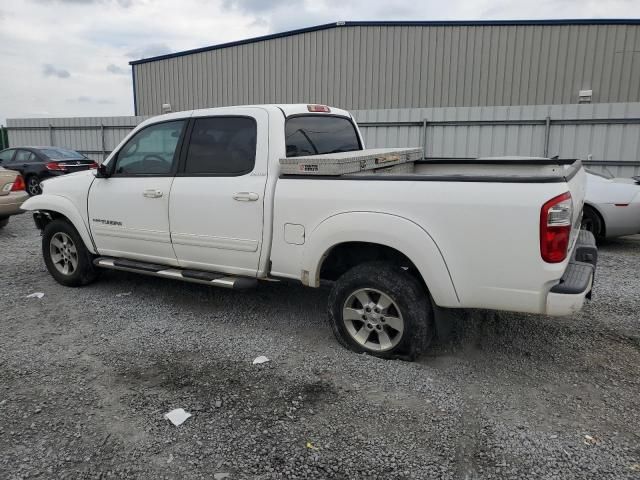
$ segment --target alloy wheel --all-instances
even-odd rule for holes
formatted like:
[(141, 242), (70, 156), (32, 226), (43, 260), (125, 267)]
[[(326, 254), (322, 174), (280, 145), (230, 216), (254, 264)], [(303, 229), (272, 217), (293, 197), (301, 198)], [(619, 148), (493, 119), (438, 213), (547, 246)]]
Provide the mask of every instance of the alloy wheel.
[(28, 179), (28, 184), (27, 186), (29, 194), (33, 196), (34, 195), (39, 195), (41, 192), (40, 182), (38, 178), (34, 176), (33, 176)]
[(373, 351), (387, 351), (397, 346), (401, 339), (404, 329), (404, 321), (398, 305), (386, 294), (373, 288), (364, 288), (353, 292), (347, 299), (343, 307), (343, 321), (347, 331), (352, 338), (363, 347)]
[(52, 262), (56, 269), (57, 270), (64, 275), (72, 275), (76, 270), (78, 266), (78, 255), (77, 250), (70, 236), (63, 232), (58, 232), (53, 235), (50, 242), (50, 254)]

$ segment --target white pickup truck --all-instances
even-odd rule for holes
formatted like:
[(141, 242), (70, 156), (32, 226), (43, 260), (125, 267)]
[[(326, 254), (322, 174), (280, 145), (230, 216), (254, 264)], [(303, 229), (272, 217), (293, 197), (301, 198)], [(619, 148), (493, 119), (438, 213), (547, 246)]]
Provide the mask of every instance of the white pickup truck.
[(353, 350), (390, 358), (413, 358), (425, 349), (434, 330), (434, 316), (448, 309), (477, 308), (560, 315), (578, 311), (591, 291), (597, 255), (592, 235), (579, 229), (585, 193), (585, 173), (580, 162), (538, 158), (494, 158), (463, 161), (417, 161), (412, 173), (368, 173), (337, 175), (282, 174), (281, 159), (365, 150), (355, 119), (347, 111), (321, 105), (260, 105), (208, 109), (175, 113), (152, 118), (137, 126), (96, 171), (85, 171), (45, 181), (42, 195), (29, 199), (22, 208), (33, 211), (36, 224), (43, 232), (42, 246), (45, 263), (52, 276), (63, 285), (78, 286), (92, 282), (103, 267), (222, 287), (247, 289), (263, 280), (292, 280), (317, 288), (323, 280), (333, 282), (328, 305), (330, 323), (339, 342)]

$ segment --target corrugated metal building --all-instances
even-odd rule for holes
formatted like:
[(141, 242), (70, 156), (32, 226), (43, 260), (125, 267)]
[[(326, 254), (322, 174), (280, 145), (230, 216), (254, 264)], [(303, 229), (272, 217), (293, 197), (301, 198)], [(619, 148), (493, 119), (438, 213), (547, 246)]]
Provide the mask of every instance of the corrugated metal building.
[[(427, 158), (459, 158), (507, 155), (541, 155), (583, 159), (590, 167), (621, 176), (640, 175), (640, 20), (556, 20), (546, 21), (446, 22), (348, 22), (320, 26), (132, 62), (136, 117), (21, 119), (7, 120), (11, 145), (50, 144), (77, 149), (101, 161), (144, 116), (162, 113), (162, 104), (169, 103), (173, 111), (237, 104), (280, 102), (326, 103), (351, 109), (360, 124), (367, 147), (423, 146)], [(592, 90), (591, 104), (578, 105), (578, 91)]]
[(567, 104), (578, 103), (579, 90), (592, 90), (591, 103), (640, 102), (640, 20), (551, 20), (544, 21), (434, 22), (340, 22), (151, 58), (132, 62), (136, 115), (162, 114), (162, 105), (169, 103), (173, 111), (237, 104), (311, 102), (331, 104), (350, 109), (369, 109)]

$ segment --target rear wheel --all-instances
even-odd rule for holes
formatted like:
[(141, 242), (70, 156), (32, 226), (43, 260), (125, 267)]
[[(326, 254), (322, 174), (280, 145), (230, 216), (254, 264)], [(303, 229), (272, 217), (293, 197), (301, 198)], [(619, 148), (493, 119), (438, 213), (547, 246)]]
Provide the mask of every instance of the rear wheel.
[(43, 232), (42, 243), (43, 256), (48, 270), (55, 280), (66, 286), (76, 287), (91, 283), (99, 275), (92, 262), (94, 258), (86, 248), (80, 236), (73, 226), (67, 220), (57, 219), (46, 225)]
[(365, 353), (384, 358), (399, 358), (412, 360), (426, 349), (433, 334), (433, 311), (427, 293), (419, 281), (409, 273), (400, 267), (391, 263), (378, 261), (358, 265), (350, 270), (336, 281), (329, 297), (329, 317), (335, 336), (342, 345), (358, 353)]
[(588, 206), (584, 206), (582, 221), (581, 225), (581, 229), (585, 230), (590, 231), (599, 242), (604, 240), (605, 236), (605, 225), (603, 220), (597, 212), (592, 208)]
[(7, 226), (9, 221), (9, 217), (4, 217), (6, 218), (0, 218), (0, 228), (3, 228)]
[(30, 196), (40, 195), (42, 192), (40, 185), (40, 179), (36, 175), (32, 175), (27, 177), (26, 181), (27, 191)]

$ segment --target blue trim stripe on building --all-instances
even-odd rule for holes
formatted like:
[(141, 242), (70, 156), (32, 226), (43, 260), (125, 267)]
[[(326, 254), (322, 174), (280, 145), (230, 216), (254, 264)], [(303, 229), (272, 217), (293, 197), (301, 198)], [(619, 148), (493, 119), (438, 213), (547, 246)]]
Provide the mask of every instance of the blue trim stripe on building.
[(470, 26), (528, 26), (579, 25), (640, 25), (640, 19), (552, 19), (550, 20), (508, 20), (456, 21), (342, 21), (282, 32), (210, 46), (193, 49), (142, 59), (129, 62), (132, 66), (140, 64), (205, 52), (220, 49), (243, 45), (317, 31), (348, 26)]

